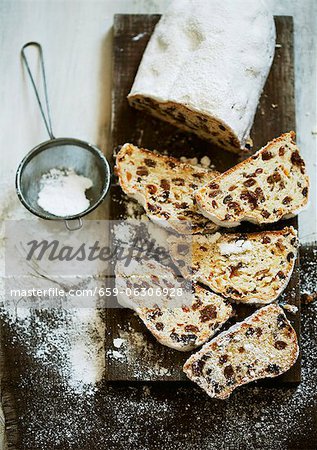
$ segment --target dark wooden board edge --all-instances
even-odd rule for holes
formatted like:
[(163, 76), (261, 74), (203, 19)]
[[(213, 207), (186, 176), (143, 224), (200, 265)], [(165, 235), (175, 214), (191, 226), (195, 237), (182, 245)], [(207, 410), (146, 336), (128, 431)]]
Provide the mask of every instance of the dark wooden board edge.
[[(219, 170), (225, 170), (236, 163), (236, 156), (219, 150), (191, 135), (182, 133), (173, 127), (129, 107), (125, 98), (131, 86), (142, 55), (151, 34), (160, 16), (156, 15), (115, 15), (114, 22), (113, 76), (114, 83), (112, 109), (112, 145), (115, 150), (126, 141), (152, 149), (159, 145), (169, 152), (178, 155), (184, 154), (184, 146), (189, 150), (187, 156), (192, 156), (194, 148), (201, 156), (209, 154)], [(255, 149), (261, 147), (269, 140), (284, 132), (295, 128), (294, 70), (293, 57), (293, 21), (291, 17), (276, 17), (277, 45), (275, 59), (258, 108), (252, 134)], [(127, 331), (128, 326), (142, 334), (151, 347), (155, 349), (148, 361), (143, 353), (137, 356), (137, 365), (143, 365), (143, 370), (135, 372), (132, 366), (122, 364), (122, 362), (106, 361), (106, 378), (110, 381), (178, 381), (187, 380), (180, 368), (189, 355), (169, 349), (158, 344), (137, 317), (130, 311), (123, 309), (113, 309), (106, 312), (107, 339), (106, 344), (107, 348), (112, 348), (112, 339), (118, 336), (118, 327)], [(296, 305), (299, 309), (297, 315), (287, 314), (300, 337), (299, 258), (298, 258), (290, 283), (282, 297), (289, 303)], [(300, 381), (300, 357), (296, 364), (286, 373), (276, 379), (265, 381), (266, 385), (297, 383)], [(110, 206), (110, 219), (117, 219), (125, 215), (124, 206), (119, 204), (125, 199), (119, 187), (114, 185), (112, 189), (112, 198), (118, 196), (119, 202), (112, 202)], [(151, 364), (158, 362), (164, 367), (170, 365), (172, 374), (151, 374)], [(298, 227), (298, 222), (296, 218), (276, 225), (271, 228), (280, 228), (286, 224)], [(133, 37), (139, 36), (142, 32), (142, 39), (132, 41)], [(157, 140), (162, 141), (161, 136), (164, 136), (164, 141), (157, 145)]]

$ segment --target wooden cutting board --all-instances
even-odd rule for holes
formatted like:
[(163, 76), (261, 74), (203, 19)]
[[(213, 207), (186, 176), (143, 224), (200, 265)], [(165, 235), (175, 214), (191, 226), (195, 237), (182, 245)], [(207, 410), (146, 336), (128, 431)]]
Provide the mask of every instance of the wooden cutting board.
[[(127, 142), (150, 149), (157, 149), (176, 156), (201, 157), (207, 154), (218, 171), (225, 171), (239, 161), (236, 155), (220, 150), (190, 134), (183, 133), (174, 127), (129, 107), (126, 97), (131, 87), (146, 45), (160, 17), (159, 15), (114, 15), (113, 63), (112, 145), (114, 149)], [(106, 379), (114, 381), (178, 381), (187, 379), (182, 370), (182, 366), (190, 353), (183, 353), (160, 345), (146, 329), (139, 319), (129, 309), (113, 308), (105, 311), (106, 333)], [(277, 44), (274, 62), (258, 108), (252, 132), (254, 148), (258, 149), (270, 140), (284, 132), (295, 129), (294, 72), (293, 47), (293, 22), (291, 17), (276, 17)], [(300, 331), (299, 262), (299, 258), (288, 287), (283, 296), (286, 301), (299, 307), (297, 314), (287, 314), (299, 336)], [(118, 185), (114, 182), (111, 193), (110, 219), (117, 220), (130, 216), (126, 198)], [(289, 371), (281, 376), (265, 383), (274, 386), (280, 383), (296, 383), (300, 381), (300, 359)], [(247, 306), (237, 306), (239, 321), (253, 312), (254, 308)], [(297, 226), (297, 218), (279, 223), (269, 228), (279, 229), (286, 225)], [(256, 231), (257, 227), (247, 224), (238, 228), (242, 231)], [(124, 341), (115, 341), (117, 348), (114, 344), (115, 338), (120, 338)]]

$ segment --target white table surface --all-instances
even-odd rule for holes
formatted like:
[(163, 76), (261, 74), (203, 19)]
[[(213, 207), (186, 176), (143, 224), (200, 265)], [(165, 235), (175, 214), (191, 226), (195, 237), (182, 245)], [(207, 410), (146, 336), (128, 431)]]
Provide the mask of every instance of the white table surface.
[[(0, 86), (1, 111), (0, 118), (0, 144), (1, 152), (0, 175), (0, 203), (8, 208), (14, 197), (14, 175), (18, 163), (27, 151), (47, 137), (33, 93), (22, 69), (19, 52), (22, 45), (27, 41), (36, 40), (42, 43), (45, 53), (49, 92), (54, 130), (57, 136), (77, 137), (99, 145), (103, 150), (107, 149), (107, 140), (110, 119), (111, 73), (111, 29), (114, 13), (163, 13), (170, 0), (81, 0), (0, 0), (0, 53), (1, 57)], [(297, 140), (307, 162), (313, 188), (309, 209), (300, 215), (300, 234), (303, 242), (316, 240), (316, 60), (316, 30), (317, 2), (313, 0), (273, 0), (272, 12), (277, 15), (293, 15), (295, 26), (296, 96), (297, 128)], [(31, 218), (31, 214), (22, 212), (19, 205), (16, 212)], [(99, 218), (103, 211), (99, 208)]]

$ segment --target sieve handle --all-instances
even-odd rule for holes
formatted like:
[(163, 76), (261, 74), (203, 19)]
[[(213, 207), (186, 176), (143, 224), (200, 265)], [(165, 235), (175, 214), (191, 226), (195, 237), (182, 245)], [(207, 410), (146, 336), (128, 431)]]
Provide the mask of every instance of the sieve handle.
[[(24, 63), (28, 72), (37, 100), (45, 126), (49, 135), (50, 139), (54, 139), (52, 128), (50, 112), (47, 89), (46, 77), (45, 70), (43, 52), (41, 45), (37, 42), (28, 42), (22, 47), (21, 51), (21, 55)], [(44, 94), (46, 111), (45, 112), (40, 98), (39, 92), (36, 86), (29, 64), (25, 51), (26, 47), (36, 47), (38, 50), (41, 69)]]
[[(68, 231), (75, 231), (81, 229), (83, 225), (83, 222), (81, 218), (80, 217), (77, 219), (67, 220), (63, 221), (65, 222), (65, 225)], [(70, 226), (69, 222), (73, 221), (76, 220), (77, 220), (77, 226), (73, 227)]]

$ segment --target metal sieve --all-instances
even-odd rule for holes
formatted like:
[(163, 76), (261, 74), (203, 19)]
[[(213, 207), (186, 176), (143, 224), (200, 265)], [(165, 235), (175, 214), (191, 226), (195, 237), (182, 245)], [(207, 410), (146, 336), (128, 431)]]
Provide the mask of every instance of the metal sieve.
[[(43, 53), (41, 45), (36, 42), (29, 42), (22, 47), (21, 52), (22, 59), (25, 65), (31, 81), (46, 129), (49, 135), (50, 139), (33, 148), (21, 161), (16, 172), (16, 189), (18, 197), (23, 205), (32, 213), (41, 218), (51, 220), (64, 220), (68, 230), (75, 230), (82, 227), (82, 217), (92, 211), (103, 201), (109, 190), (111, 178), (111, 171), (109, 163), (100, 150), (96, 146), (81, 140), (73, 138), (55, 138), (52, 129), (47, 90)], [(42, 209), (37, 203), (42, 176), (54, 168), (61, 169), (73, 169), (77, 174), (90, 178), (93, 184), (91, 188), (85, 192), (90, 204), (89, 208), (79, 214), (63, 217), (56, 216)], [(24, 49), (31, 46), (36, 47), (39, 53), (40, 66), (41, 70), (46, 111), (45, 113)], [(79, 222), (73, 228), (68, 221), (75, 220)]]

